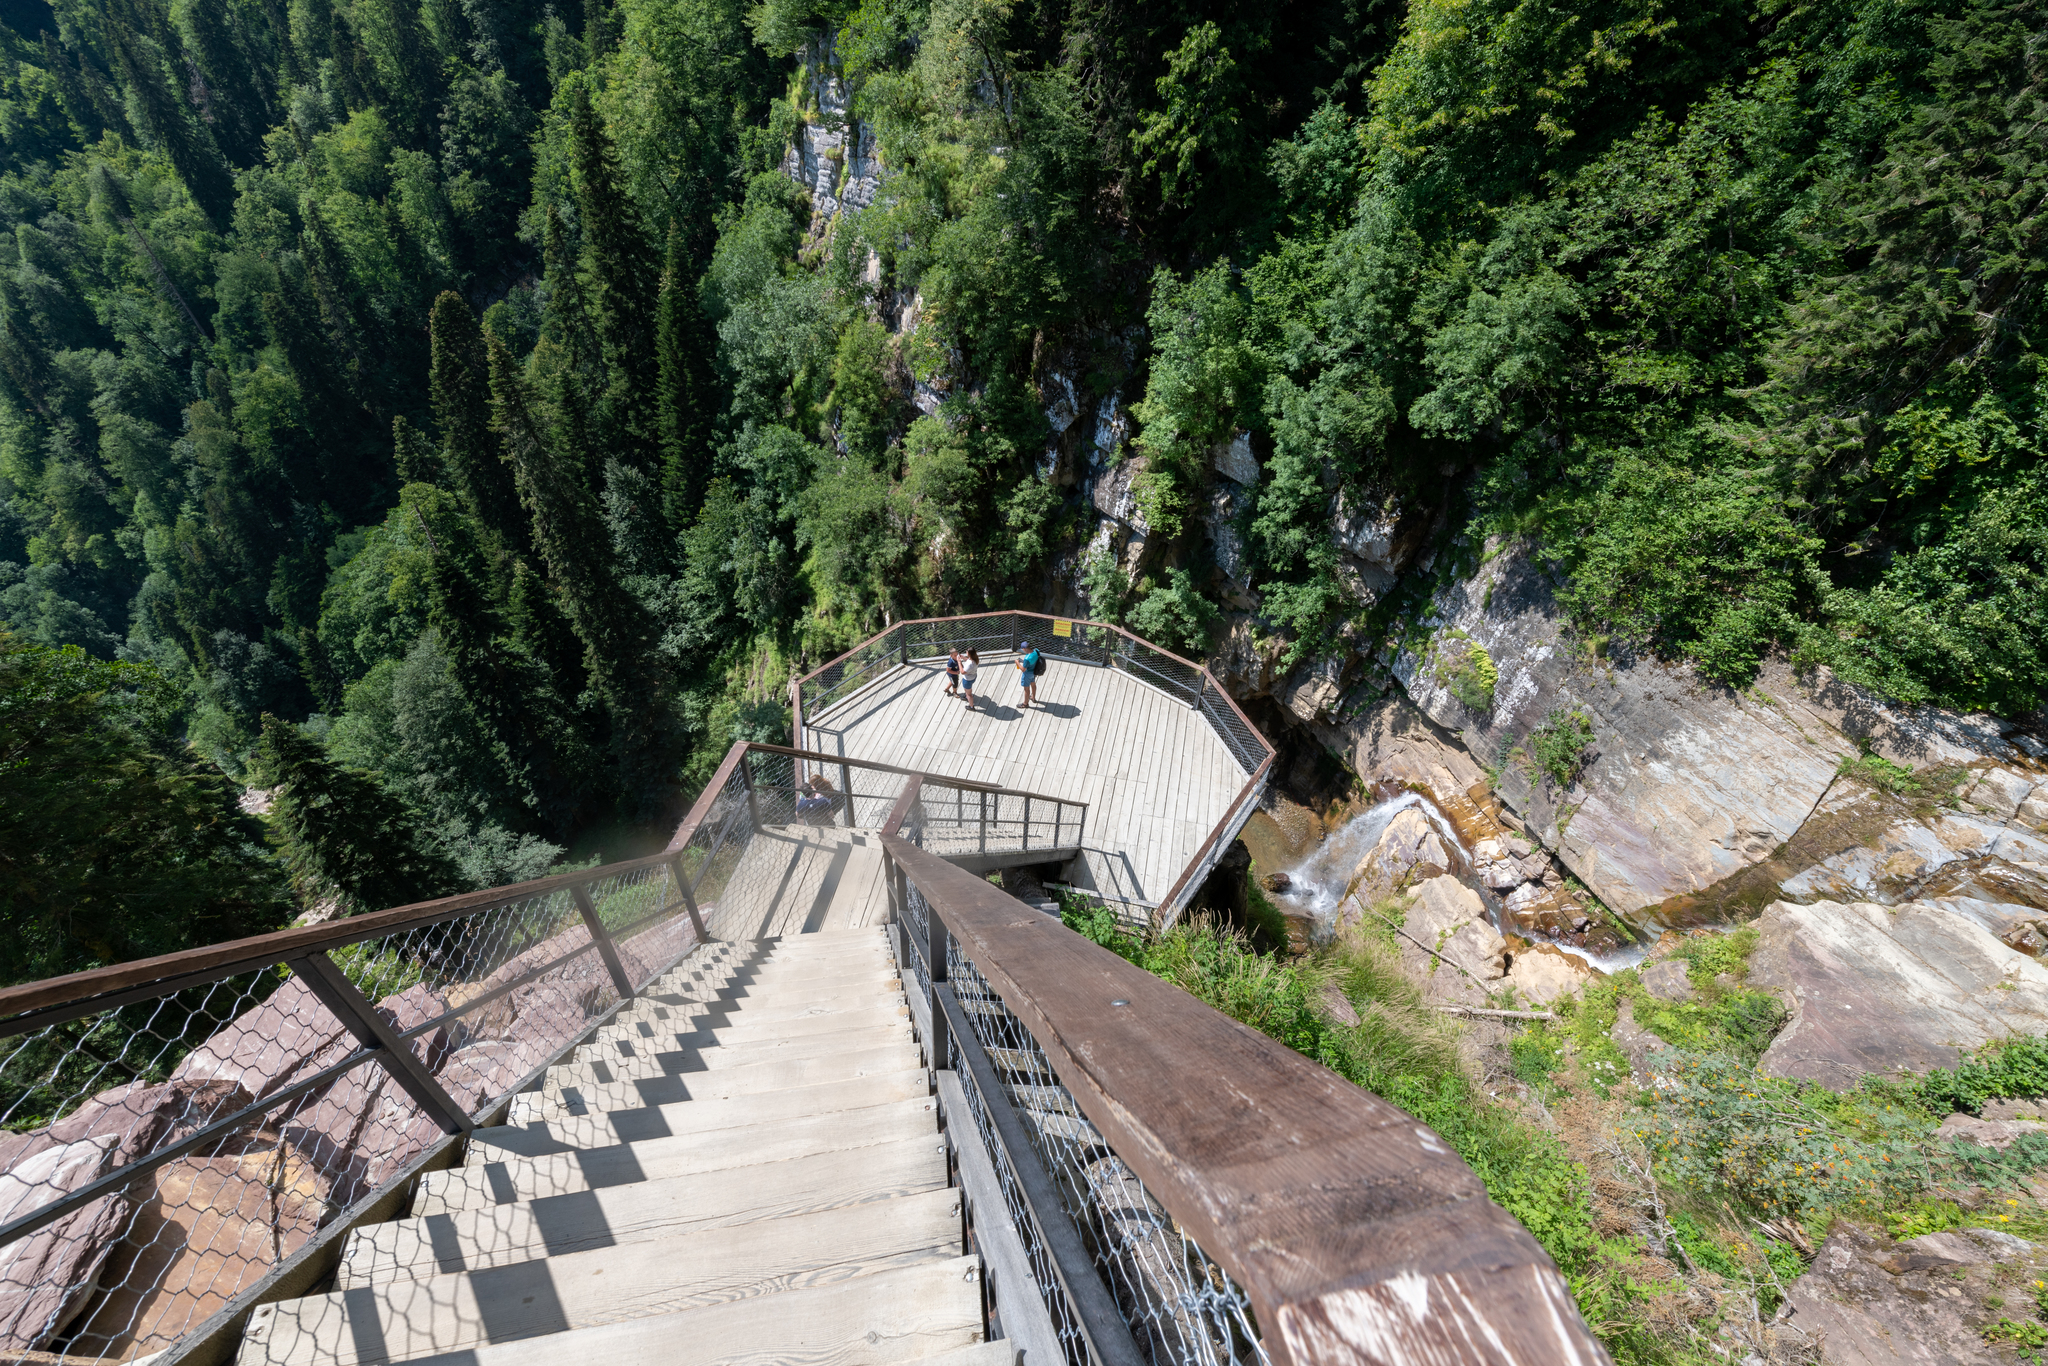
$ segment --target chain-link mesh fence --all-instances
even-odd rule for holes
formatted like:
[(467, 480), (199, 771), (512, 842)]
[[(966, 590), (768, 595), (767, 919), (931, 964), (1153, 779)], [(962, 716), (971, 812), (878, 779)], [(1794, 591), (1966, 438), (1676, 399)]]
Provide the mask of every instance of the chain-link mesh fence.
[[(1028, 1029), (1010, 1011), (949, 934), (946, 974), (950, 988), (1037, 1155), (1131, 1331), (1135, 1344), (1154, 1366), (1218, 1366), (1266, 1361), (1244, 1293), (1212, 1258), (1189, 1237), (1085, 1117)], [(1047, 1299), (1058, 1325), (1062, 1311), (1053, 1301), (1065, 1298), (1063, 1289)], [(992, 1130), (983, 1135), (995, 1147)]]
[[(264, 1277), (343, 1211), (395, 1181), (446, 1133), (474, 1121), (557, 1056), (590, 1024), (695, 946), (695, 935), (669, 860), (655, 858), (558, 879), (352, 937), (345, 922), (326, 940), (296, 934), (267, 962), (262, 949), (214, 974), (202, 970), (18, 1011), (0, 1025), (0, 1357), (33, 1353), (120, 1361), (168, 1348)], [(608, 945), (592, 938), (591, 920), (605, 927)]]

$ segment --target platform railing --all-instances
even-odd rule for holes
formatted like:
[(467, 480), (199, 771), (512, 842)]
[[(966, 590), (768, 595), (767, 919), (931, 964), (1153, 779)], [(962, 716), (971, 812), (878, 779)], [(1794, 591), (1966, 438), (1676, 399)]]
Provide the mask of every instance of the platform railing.
[(705, 939), (675, 856), (665, 854), (0, 990), (0, 1125), (0, 1265), (0, 1360), (41, 1352), (73, 1359), (119, 1358), (210, 1343), (224, 1361), (257, 1291), (362, 1216), (502, 1104), (618, 1005)]
[(1015, 653), (1026, 640), (1053, 660), (1117, 669), (1198, 710), (1247, 778), (1234, 801), (1152, 912), (1155, 926), (1170, 926), (1186, 908), (1239, 831), (1268, 780), (1276, 752), (1207, 668), (1110, 624), (1022, 611), (1004, 611), (899, 622), (790, 683), (793, 731), (798, 746), (806, 744), (806, 718), (818, 716), (886, 676), (893, 668), (945, 658), (950, 650), (974, 649), (985, 654)]
[(923, 848), (915, 794), (908, 792), (881, 835), (890, 866), (898, 954), (927, 1056), (940, 1072), (941, 1109), (957, 1146), (972, 1137), (987, 1159), (1000, 1209), (970, 1210), (977, 1229), (1014, 1230), (1029, 1290), (992, 1278), (1002, 1314), (1031, 1359), (1073, 1366), (1209, 1366), (1245, 1362), (1591, 1366), (1609, 1359), (1579, 1314), (1562, 1275), (1525, 1229), (1488, 1199), (1478, 1177), (1434, 1134), (1392, 1105), (1142, 970)]

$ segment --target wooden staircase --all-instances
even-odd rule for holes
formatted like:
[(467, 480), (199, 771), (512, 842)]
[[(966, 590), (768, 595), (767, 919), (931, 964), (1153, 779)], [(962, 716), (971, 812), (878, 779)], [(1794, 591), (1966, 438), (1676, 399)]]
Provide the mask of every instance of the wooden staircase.
[(961, 1193), (950, 1186), (945, 1142), (885, 929), (878, 926), (709, 945), (647, 991), (513, 1103), (507, 1124), (474, 1132), (463, 1165), (423, 1175), (409, 1216), (352, 1233), (331, 1292), (258, 1308), (240, 1349), (241, 1366), (351, 1366), (430, 1361), (440, 1366), (640, 1366), (736, 1363), (872, 1366), (917, 1360), (945, 1366), (1015, 1366), (1010, 1345), (986, 1342), (981, 1261), (966, 1253)]

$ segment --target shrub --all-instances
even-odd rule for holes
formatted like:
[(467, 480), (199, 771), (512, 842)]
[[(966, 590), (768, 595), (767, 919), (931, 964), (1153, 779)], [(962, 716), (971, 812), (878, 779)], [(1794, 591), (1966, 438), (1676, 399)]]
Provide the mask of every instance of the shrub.
[(2048, 1096), (2048, 1040), (2021, 1037), (1989, 1043), (1951, 1069), (1935, 1069), (1907, 1088), (1914, 1100), (1934, 1116), (1963, 1111), (1976, 1115), (1987, 1100), (2027, 1098)]
[(1462, 631), (1454, 630), (1433, 648), (1434, 663), (1432, 673), (1438, 683), (1448, 689), (1459, 702), (1474, 712), (1491, 711), (1498, 678), (1497, 668), (1490, 654), (1479, 642), (1471, 640)]
[(1921, 789), (1922, 783), (1911, 769), (1891, 762), (1876, 754), (1867, 752), (1852, 758), (1844, 758), (1838, 768), (1838, 775), (1858, 779), (1879, 790), (1902, 796), (1916, 795)]
[(1590, 718), (1578, 710), (1554, 709), (1530, 735), (1527, 752), (1533, 776), (1541, 774), (1561, 789), (1568, 788), (1584, 767), (1594, 736)]

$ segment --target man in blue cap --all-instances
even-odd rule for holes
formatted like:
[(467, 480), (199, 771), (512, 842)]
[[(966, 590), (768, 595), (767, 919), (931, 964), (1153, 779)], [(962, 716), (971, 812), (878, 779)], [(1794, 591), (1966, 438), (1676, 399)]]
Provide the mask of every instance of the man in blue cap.
[(1045, 666), (1044, 655), (1027, 641), (1020, 641), (1022, 652), (1016, 662), (1023, 681), (1023, 707), (1028, 707), (1035, 701), (1038, 676), (1043, 673)]

